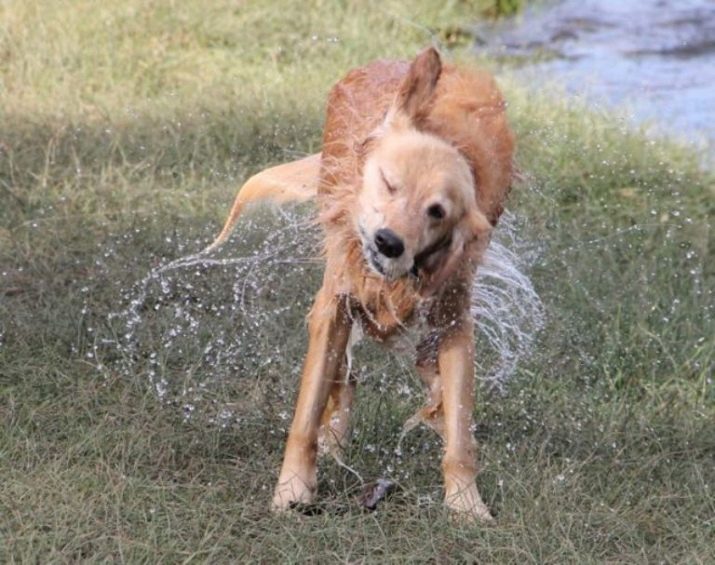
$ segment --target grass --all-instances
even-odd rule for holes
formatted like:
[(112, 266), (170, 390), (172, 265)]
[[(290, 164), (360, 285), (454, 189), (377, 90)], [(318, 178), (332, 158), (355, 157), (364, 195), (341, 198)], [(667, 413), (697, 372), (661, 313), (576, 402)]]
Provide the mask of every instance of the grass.
[[(358, 352), (361, 376), (355, 436), (346, 460), (367, 479), (390, 474), (402, 489), (375, 514), (361, 514), (352, 499), (361, 487), (352, 475), (326, 460), (320, 470), (324, 514), (303, 519), (274, 517), (266, 510), (278, 468), (305, 342), (303, 318), (320, 276), (320, 265), (276, 263), (268, 282), (241, 265), (183, 271), (168, 279), (168, 293), (152, 284), (132, 354), (103, 341), (120, 337), (125, 320), (106, 317), (125, 308), (148, 268), (200, 248), (215, 233), (241, 180), (260, 167), (318, 149), (325, 91), (348, 69), (376, 57), (411, 55), (433, 37), (452, 42), (452, 30), (493, 7), (488, 2), (312, 2), (299, 5), (180, 2), (64, 3), (32, 0), (0, 4), (0, 535), (1, 562), (138, 561), (242, 561), (711, 562), (715, 557), (715, 458), (713, 178), (686, 149), (625, 127), (620, 119), (569, 105), (558, 93), (535, 95), (502, 75), (526, 180), (514, 190), (511, 207), (523, 219), (522, 234), (538, 258), (531, 274), (550, 316), (531, 359), (522, 365), (504, 396), (482, 389), (475, 411), (482, 469), (479, 488), (499, 517), (494, 527), (455, 525), (440, 507), (439, 445), (426, 430), (409, 435), (400, 458), (393, 453), (401, 424), (419, 403), (411, 372), (370, 345)], [(267, 212), (244, 224), (227, 253), (231, 257), (269, 250), (257, 225), (286, 222)], [(153, 370), (155, 384), (166, 378), (168, 393), (160, 403), (147, 375)], [(225, 357), (203, 349), (216, 339), (225, 339)], [(454, 58), (472, 58), (461, 39), (451, 46)], [(289, 233), (279, 242), (306, 256)], [(236, 290), (237, 272), (249, 283)]]

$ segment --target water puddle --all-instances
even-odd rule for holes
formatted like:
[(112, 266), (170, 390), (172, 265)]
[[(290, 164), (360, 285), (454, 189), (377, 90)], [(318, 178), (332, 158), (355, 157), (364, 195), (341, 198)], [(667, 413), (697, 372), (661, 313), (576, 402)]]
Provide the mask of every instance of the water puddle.
[(563, 84), (569, 93), (583, 97), (594, 104), (602, 102), (627, 108), (636, 122), (654, 122), (668, 134), (681, 136), (715, 156), (715, 6), (714, 0), (563, 0), (558, 2), (547, 2), (531, 8), (519, 17), (477, 29), (479, 49), (523, 63), (516, 74), (528, 84), (538, 85), (553, 81)]

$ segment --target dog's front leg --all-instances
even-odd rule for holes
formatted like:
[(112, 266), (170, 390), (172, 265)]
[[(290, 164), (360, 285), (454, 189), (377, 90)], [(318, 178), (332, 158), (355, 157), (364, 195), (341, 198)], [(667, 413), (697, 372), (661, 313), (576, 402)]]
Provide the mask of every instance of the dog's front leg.
[(483, 520), (492, 520), (491, 514), (479, 495), (475, 481), (477, 472), (476, 462), (475, 443), (471, 428), (474, 399), (473, 342), (473, 325), (471, 320), (461, 320), (458, 326), (452, 327), (439, 345), (438, 360), (442, 384), (442, 396), (444, 416), (444, 427), (445, 449), (442, 465), (445, 485), (445, 503), (448, 508), (463, 516)]
[(351, 326), (345, 303), (321, 288), (309, 316), (309, 346), (304, 365), (296, 408), (288, 438), (282, 467), (274, 494), (272, 506), (274, 510), (285, 510), (295, 503), (312, 503), (317, 485), (316, 455), (318, 430), (332, 381), (336, 378), (344, 358)]

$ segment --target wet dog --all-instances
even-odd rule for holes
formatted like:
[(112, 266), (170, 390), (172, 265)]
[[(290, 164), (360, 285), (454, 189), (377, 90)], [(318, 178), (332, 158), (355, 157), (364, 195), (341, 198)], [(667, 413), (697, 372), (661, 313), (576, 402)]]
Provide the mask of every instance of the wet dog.
[(308, 318), (309, 342), (297, 403), (272, 504), (279, 511), (314, 500), (317, 484), (317, 457), (319, 446), (337, 454), (347, 439), (355, 382), (350, 372), (350, 347), (363, 333), (389, 346), (411, 327), (419, 327), (421, 337), (415, 349), (416, 368), (427, 389), (428, 403), (406, 423), (407, 428), (423, 422), (444, 438), (443, 468), (446, 506), (462, 516), (487, 520), (492, 518), (476, 487), (476, 445), (471, 431), (474, 395), (474, 351), (473, 320), (469, 310), (473, 279), (499, 217), (512, 180), (513, 137), (506, 121), (503, 99), (491, 76), (483, 71), (443, 64), (437, 51), (429, 47), (412, 61), (378, 61), (352, 71), (333, 87), (329, 96), (321, 153), (263, 171), (250, 179), (239, 191), (226, 224), (209, 251), (227, 239), (245, 205), (264, 198), (280, 202), (312, 200), (316, 203), (324, 233), (325, 276)]

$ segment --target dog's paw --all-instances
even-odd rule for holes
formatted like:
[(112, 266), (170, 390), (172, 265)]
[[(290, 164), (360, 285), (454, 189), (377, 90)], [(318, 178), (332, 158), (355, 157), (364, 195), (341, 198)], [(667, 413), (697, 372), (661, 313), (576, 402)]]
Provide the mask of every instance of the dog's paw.
[(315, 487), (311, 487), (307, 482), (296, 475), (294, 475), (284, 481), (280, 479), (275, 489), (271, 507), (274, 512), (283, 512), (288, 511), (298, 506), (308, 506), (312, 504), (315, 497)]
[(453, 518), (461, 522), (470, 522), (493, 523), (494, 519), (488, 508), (481, 498), (475, 484), (454, 492), (448, 493), (445, 497), (445, 506), (449, 509), (452, 514)]

